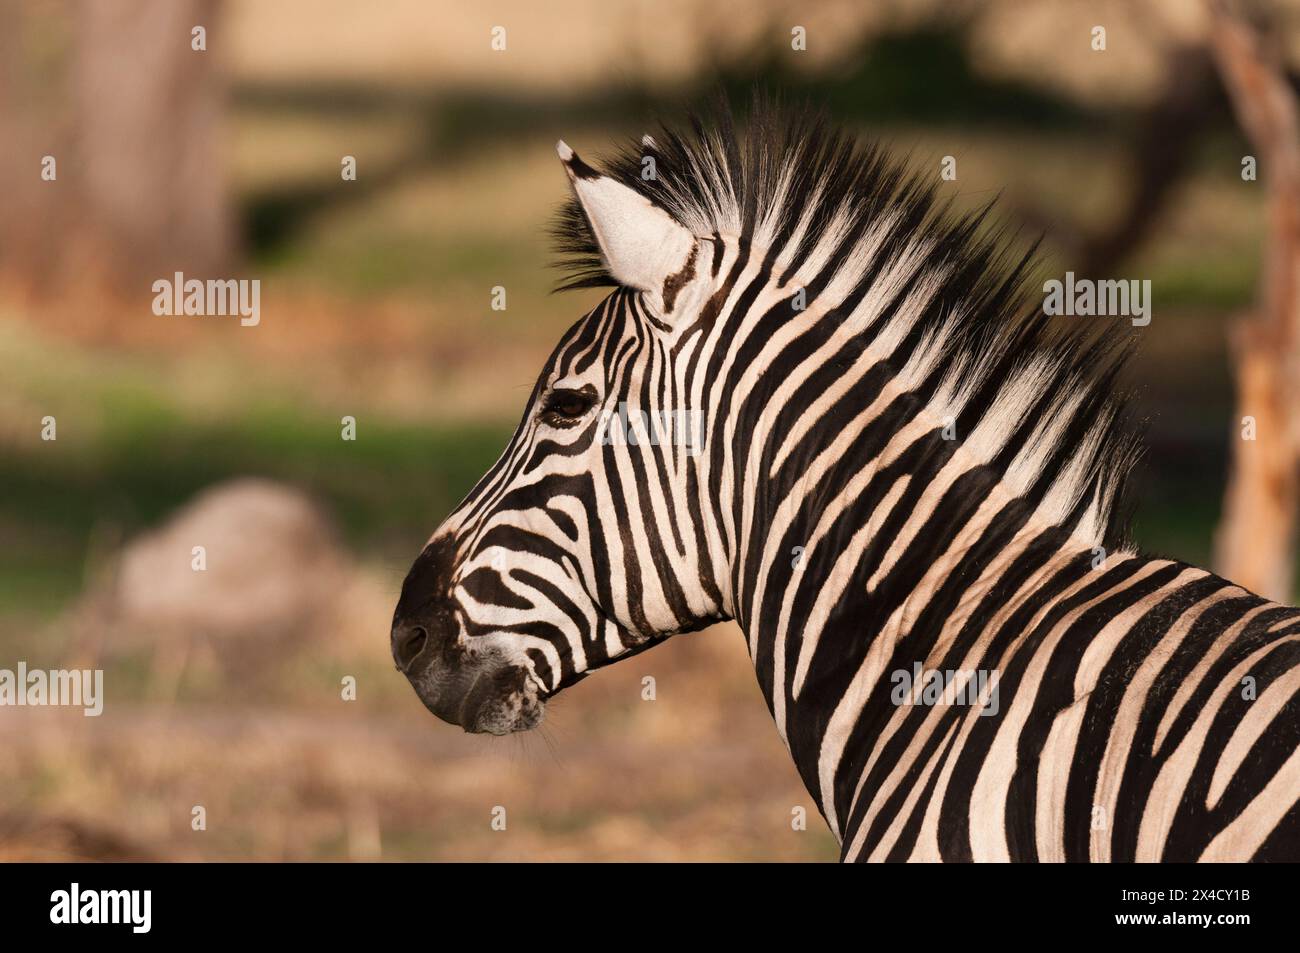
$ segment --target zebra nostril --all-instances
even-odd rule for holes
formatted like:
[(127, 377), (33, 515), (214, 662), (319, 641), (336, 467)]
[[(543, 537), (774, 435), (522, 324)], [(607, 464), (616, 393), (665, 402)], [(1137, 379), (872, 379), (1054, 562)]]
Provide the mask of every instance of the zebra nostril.
[(424, 627), (416, 625), (404, 632), (396, 633), (393, 648), (394, 657), (400, 669), (405, 671), (409, 666), (423, 651), (428, 641), (428, 632)]

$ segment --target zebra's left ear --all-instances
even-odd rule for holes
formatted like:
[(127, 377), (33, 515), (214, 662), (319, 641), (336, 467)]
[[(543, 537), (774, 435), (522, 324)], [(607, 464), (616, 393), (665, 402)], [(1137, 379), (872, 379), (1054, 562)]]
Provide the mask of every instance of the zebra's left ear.
[(671, 313), (678, 302), (680, 292), (696, 275), (697, 241), (690, 231), (640, 193), (588, 166), (565, 142), (559, 141), (557, 150), (610, 274), (622, 285), (640, 290), (651, 297), (664, 315)]

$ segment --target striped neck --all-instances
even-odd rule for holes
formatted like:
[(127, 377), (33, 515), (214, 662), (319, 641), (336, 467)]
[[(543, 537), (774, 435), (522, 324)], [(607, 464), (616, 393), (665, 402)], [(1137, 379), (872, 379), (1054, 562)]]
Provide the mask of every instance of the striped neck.
[[(929, 356), (919, 353), (872, 361), (873, 347), (819, 330), (815, 311), (801, 323), (788, 323), (786, 351), (808, 336), (864, 356), (856, 374), (831, 361), (832, 380), (823, 379), (822, 366), (794, 367), (762, 376), (730, 407), (723, 453), (715, 444), (711, 458), (729, 463), (728, 478), (715, 480), (719, 534), (728, 539), (732, 607), (744, 633), (766, 701), (802, 777), (837, 836), (843, 837), (855, 806), (863, 806), (857, 786), (867, 757), (892, 757), (878, 736), (907, 713), (891, 700), (897, 672), (971, 670), (986, 667), (955, 645), (974, 622), (1035, 603), (1035, 587), (1056, 574), (1079, 578), (1106, 555), (1077, 531), (1094, 523), (1096, 501), (1072, 495), (1079, 480), (1060, 480), (1061, 469), (1030, 458), (1027, 443), (1039, 430), (989, 433), (991, 424), (936, 412), (953, 402)], [(764, 334), (762, 318), (751, 318), (748, 332), (734, 334), (733, 345)]]

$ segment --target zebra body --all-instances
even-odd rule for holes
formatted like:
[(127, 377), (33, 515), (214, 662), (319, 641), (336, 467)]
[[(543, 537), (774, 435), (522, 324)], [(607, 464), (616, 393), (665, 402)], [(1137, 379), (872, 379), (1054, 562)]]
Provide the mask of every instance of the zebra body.
[[(1117, 502), (1133, 451), (1113, 388), (1126, 348), (1077, 322), (1057, 327), (1025, 303), (1025, 261), (1007, 261), (999, 235), (981, 238), (982, 215), (955, 219), (887, 159), (812, 119), (757, 104), (747, 138), (735, 134), (729, 115), (634, 145), (600, 174), (560, 143), (574, 195), (557, 228), (575, 273), (567, 285), (616, 284), (616, 290), (568, 331), (544, 368), (516, 434), (498, 462), (429, 541), (408, 576), (393, 620), (392, 653), (428, 708), (466, 730), (504, 733), (536, 726), (547, 698), (605, 664), (721, 619), (740, 623), (769, 709), (803, 779), (849, 860), (1190, 860), (1300, 858), (1300, 611), (1269, 603), (1198, 568), (1136, 554), (1118, 535)], [(959, 695), (977, 680), (987, 691), (966, 705), (928, 699), (945, 673), (955, 673)], [(645, 424), (641, 411), (689, 410), (686, 438)], [(927, 691), (898, 691), (910, 672), (926, 676)], [(642, 178), (645, 155), (656, 159), (657, 178)], [(631, 431), (618, 414), (634, 409)]]

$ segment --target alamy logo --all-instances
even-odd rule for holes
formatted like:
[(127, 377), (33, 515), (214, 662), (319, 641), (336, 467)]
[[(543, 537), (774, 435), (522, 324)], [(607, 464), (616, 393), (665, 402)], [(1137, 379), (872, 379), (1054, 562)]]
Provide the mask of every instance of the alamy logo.
[(1050, 279), (1043, 286), (1045, 297), (1043, 309), (1048, 316), (1131, 316), (1133, 326), (1147, 326), (1151, 320), (1151, 280), (1094, 280), (1086, 278), (1076, 279), (1072, 271), (1067, 271), (1064, 280)]
[(182, 272), (176, 272), (172, 279), (162, 278), (153, 282), (152, 289), (155, 295), (152, 307), (154, 315), (181, 315), (240, 316), (241, 326), (257, 326), (260, 322), (260, 279), (186, 279)]
[(657, 410), (649, 412), (629, 407), (626, 402), (620, 402), (616, 411), (606, 411), (600, 420), (598, 435), (602, 445), (649, 446), (670, 445), (683, 447), (688, 456), (693, 456), (701, 449), (703, 440), (702, 415), (696, 410)]
[(945, 706), (981, 707), (980, 716), (997, 715), (999, 708), (998, 691), (999, 675), (998, 670), (948, 670), (926, 669), (917, 661), (911, 670), (897, 669), (891, 675), (892, 688), (891, 701), (897, 706), (908, 704), (932, 707)]
[(83, 707), (85, 716), (91, 717), (101, 715), (103, 708), (103, 670), (48, 670), (34, 669), (29, 671), (25, 662), (20, 661), (16, 670), (0, 669), (0, 706), (32, 706)]
[(130, 924), (134, 933), (148, 933), (151, 928), (151, 890), (82, 890), (77, 882), (73, 882), (68, 890), (56, 890), (51, 895), (50, 922), (59, 925), (89, 924), (93, 925), (116, 924)]

